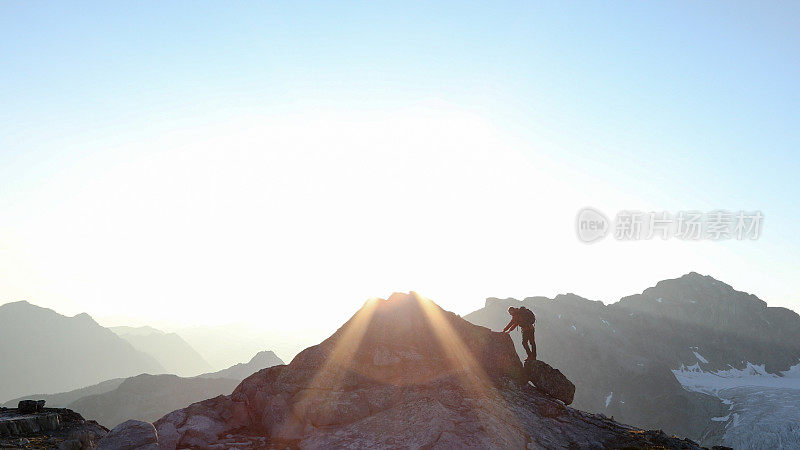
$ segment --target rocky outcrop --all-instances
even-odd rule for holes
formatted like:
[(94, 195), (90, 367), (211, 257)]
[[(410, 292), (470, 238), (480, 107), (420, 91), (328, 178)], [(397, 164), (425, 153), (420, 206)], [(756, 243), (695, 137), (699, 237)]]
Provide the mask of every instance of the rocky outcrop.
[(60, 426), (60, 419), (57, 412), (45, 412), (43, 411), (39, 414), (35, 414), (12, 410), (12, 413), (7, 413), (0, 415), (0, 436), (23, 436), (30, 435), (42, 432), (47, 432), (57, 430)]
[[(0, 408), (0, 448), (50, 448), (73, 449), (94, 448), (96, 441), (106, 434), (108, 430), (93, 421), (87, 421), (79, 414), (68, 409), (52, 408), (38, 408), (39, 402), (25, 403), (27, 409), (23, 412), (15, 408)], [(31, 405), (35, 405), (32, 413), (30, 409)]]
[(298, 354), (290, 364), (263, 369), (244, 380), (231, 395), (213, 398), (167, 414), (156, 422), (160, 448), (193, 447), (213, 448), (283, 446), (314, 448), (340, 448), (417, 447), (546, 448), (574, 446), (585, 448), (632, 447), (697, 448), (695, 443), (668, 437), (661, 432), (647, 432), (566, 406), (530, 385), (509, 336), (476, 326), (413, 293), (392, 295), (388, 300), (371, 300), (329, 339)]

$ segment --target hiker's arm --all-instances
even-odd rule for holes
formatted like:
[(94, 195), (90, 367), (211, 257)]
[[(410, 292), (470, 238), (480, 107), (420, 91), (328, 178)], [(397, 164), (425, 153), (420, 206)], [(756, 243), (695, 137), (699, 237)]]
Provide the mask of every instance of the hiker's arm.
[(517, 318), (512, 317), (512, 318), (510, 321), (503, 330), (503, 332), (509, 332), (513, 330), (517, 326), (516, 319)]

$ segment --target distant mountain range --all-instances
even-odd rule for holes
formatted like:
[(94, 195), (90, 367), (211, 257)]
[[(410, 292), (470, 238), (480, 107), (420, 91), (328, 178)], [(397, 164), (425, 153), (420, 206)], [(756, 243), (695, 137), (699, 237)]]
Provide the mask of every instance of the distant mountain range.
[(143, 374), (132, 377), (109, 380), (94, 385), (71, 391), (55, 394), (26, 395), (9, 401), (0, 406), (11, 408), (16, 407), (18, 402), (25, 399), (44, 399), (48, 407), (69, 408), (110, 428), (129, 419), (148, 421), (154, 421), (169, 412), (195, 402), (221, 395), (229, 394), (246, 377), (262, 369), (284, 364), (272, 351), (261, 351), (247, 363), (241, 363), (223, 370), (191, 378), (179, 377), (171, 374), (155, 375)]
[(130, 343), (135, 349), (153, 356), (166, 370), (167, 372), (181, 376), (194, 376), (212, 370), (212, 366), (204, 360), (202, 356), (183, 339), (175, 333), (168, 333), (148, 326), (140, 327), (130, 327), (120, 326), (109, 328), (116, 334)]
[(111, 391), (83, 397), (66, 406), (79, 413), (86, 418), (95, 420), (110, 429), (129, 419), (133, 419), (151, 422), (156, 420), (165, 414), (177, 408), (220, 395), (230, 394), (241, 381), (240, 379), (217, 378), (184, 378), (173, 375), (154, 375), (142, 374), (124, 380), (117, 388)]
[(112, 391), (121, 385), (127, 378), (117, 378), (108, 380), (96, 384), (66, 392), (47, 394), (28, 394), (7, 401), (0, 405), (0, 407), (13, 408), (17, 406), (19, 401), (28, 399), (45, 400), (47, 407), (58, 408), (66, 408), (75, 401), (87, 396), (106, 393)]
[[(577, 386), (574, 406), (612, 416), (621, 421), (648, 428), (659, 428), (712, 445), (721, 444), (736, 447), (764, 446), (773, 448), (780, 443), (788, 448), (800, 448), (800, 436), (795, 425), (800, 419), (800, 411), (781, 408), (787, 397), (796, 399), (800, 388), (800, 316), (788, 309), (769, 307), (754, 295), (738, 291), (718, 280), (692, 272), (677, 279), (665, 280), (639, 294), (628, 296), (609, 306), (571, 294), (559, 295), (554, 298), (532, 297), (522, 300), (489, 298), (485, 307), (466, 316), (473, 323), (499, 330), (509, 321), (507, 307), (525, 305), (537, 314), (536, 339), (540, 359), (560, 368)], [(746, 403), (774, 405), (776, 409), (762, 408), (761, 412), (742, 406)], [(740, 390), (747, 385), (764, 385), (756, 392)], [(515, 331), (515, 343), (521, 356), (524, 352)], [(769, 389), (787, 389), (780, 394)]]
[(144, 374), (126, 379), (115, 390), (83, 397), (66, 406), (80, 413), (86, 418), (93, 419), (111, 428), (129, 419), (135, 419), (151, 422), (156, 420), (169, 412), (192, 403), (222, 395), (230, 394), (243, 379), (263, 369), (285, 363), (271, 351), (262, 351), (257, 354), (247, 363), (240, 363), (217, 372), (203, 374), (192, 378), (184, 378), (173, 375), (150, 375)]
[(0, 399), (6, 399), (32, 392), (60, 392), (95, 384), (102, 381), (145, 373), (165, 373), (165, 369), (155, 358), (134, 348), (131, 344), (97, 323), (88, 314), (81, 314), (71, 317), (61, 315), (52, 310), (36, 306), (24, 301), (0, 305)]
[[(210, 372), (211, 365), (177, 334), (164, 332), (151, 327), (117, 327), (110, 329), (102, 327), (85, 313), (70, 317), (22, 301), (0, 305), (0, 400), (16, 397), (2, 406), (14, 408), (21, 399), (44, 399), (48, 407), (68, 407), (111, 428), (126, 419), (153, 421), (170, 411), (191, 403), (231, 392), (242, 379), (262, 369), (284, 363), (271, 351), (259, 351), (246, 363), (240, 363), (216, 372)], [(168, 371), (180, 374), (199, 375), (193, 379), (164, 373)]]

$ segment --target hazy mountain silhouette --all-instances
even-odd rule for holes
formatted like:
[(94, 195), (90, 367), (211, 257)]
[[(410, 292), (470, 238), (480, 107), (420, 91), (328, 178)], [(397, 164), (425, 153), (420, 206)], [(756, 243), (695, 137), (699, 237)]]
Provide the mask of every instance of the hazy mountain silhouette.
[[(612, 415), (619, 420), (643, 427), (658, 428), (694, 439), (702, 439), (704, 444), (734, 443), (724, 437), (743, 422), (730, 413), (732, 405), (714, 389), (682, 388), (687, 378), (707, 375), (712, 382), (720, 370), (728, 370), (733, 377), (754, 365), (764, 365), (765, 374), (784, 372), (800, 361), (800, 316), (786, 308), (770, 308), (754, 295), (734, 290), (731, 286), (709, 277), (692, 272), (677, 279), (665, 280), (639, 294), (627, 297), (611, 305), (585, 299), (573, 294), (559, 295), (554, 298), (532, 297), (522, 300), (489, 298), (485, 307), (466, 316), (471, 322), (498, 330), (508, 322), (507, 307), (523, 304), (537, 314), (536, 337), (540, 357), (558, 367), (578, 385), (574, 405), (585, 410)], [(767, 428), (760, 437), (764, 443), (773, 442), (800, 417), (784, 417), (761, 418)], [(774, 397), (766, 395), (763, 402), (774, 401)], [(681, 377), (681, 368), (689, 374)], [(523, 354), (522, 348), (517, 344), (518, 353)]]
[(66, 317), (51, 310), (33, 305), (25, 301), (18, 301), (0, 306), (0, 389), (0, 399), (7, 399), (31, 392), (49, 393), (66, 391), (98, 383), (102, 381), (144, 373), (164, 373), (165, 369), (152, 357), (135, 349), (127, 342), (94, 321), (89, 315), (84, 313), (71, 317)]
[(175, 411), (156, 421), (159, 448), (284, 448), (385, 448), (390, 447), (433, 448), (625, 448), (629, 447), (698, 448), (693, 442), (670, 438), (663, 433), (638, 430), (609, 419), (580, 411), (546, 396), (526, 382), (525, 373), (509, 336), (474, 325), (415, 294), (393, 294), (388, 300), (372, 299), (328, 339), (299, 353), (291, 363), (262, 370), (244, 380), (231, 395), (213, 398)]
[(153, 421), (173, 410), (194, 402), (229, 393), (245, 378), (262, 369), (283, 363), (272, 351), (262, 351), (257, 354), (247, 363), (241, 363), (224, 370), (195, 377), (187, 378), (164, 374), (160, 375), (150, 375), (144, 374), (124, 379), (113, 379), (90, 386), (63, 393), (43, 395), (27, 395), (11, 400), (0, 406), (12, 408), (22, 399), (44, 399), (48, 407), (69, 408), (110, 428), (128, 419)]
[(164, 332), (148, 326), (140, 327), (132, 327), (120, 326), (109, 328), (116, 334), (127, 341), (136, 349), (152, 356), (170, 373), (182, 376), (194, 376), (212, 369), (211, 365), (203, 359), (201, 355), (177, 334)]
[(254, 356), (248, 363), (240, 363), (228, 368), (215, 372), (207, 373), (197, 376), (204, 378), (227, 378), (241, 380), (264, 368), (285, 364), (273, 351), (261, 351)]
[(144, 374), (125, 379), (117, 388), (108, 392), (86, 396), (70, 403), (67, 407), (79, 413), (87, 419), (95, 420), (110, 429), (129, 419), (141, 420), (151, 422), (176, 408), (212, 397), (230, 393), (242, 380), (222, 378), (184, 378), (173, 375), (153, 375)]
[(1, 407), (12, 408), (16, 408), (19, 401), (28, 399), (45, 400), (47, 407), (56, 408), (67, 408), (73, 402), (81, 398), (91, 395), (109, 392), (115, 389), (127, 379), (125, 378), (115, 378), (117, 379), (108, 380), (86, 387), (65, 392), (50, 394), (35, 394), (25, 395), (8, 401), (0, 405)]

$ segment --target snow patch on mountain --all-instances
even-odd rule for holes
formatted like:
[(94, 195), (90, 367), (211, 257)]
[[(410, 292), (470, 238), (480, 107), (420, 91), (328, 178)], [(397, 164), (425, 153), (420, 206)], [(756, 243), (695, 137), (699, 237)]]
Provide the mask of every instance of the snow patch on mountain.
[(708, 364), (708, 360), (698, 353), (697, 351), (693, 350), (693, 353), (695, 356), (701, 363)]
[[(704, 442), (711, 438), (716, 444), (720, 443), (735, 448), (776, 448), (795, 449), (800, 448), (800, 410), (797, 406), (800, 402), (800, 362), (786, 371), (775, 374), (767, 372), (764, 364), (755, 364), (748, 362), (744, 369), (731, 369), (711, 372), (702, 370), (698, 363), (689, 366), (681, 365), (680, 369), (671, 370), (684, 389), (714, 395), (730, 408), (729, 415), (710, 418), (715, 422), (726, 423), (720, 434), (704, 438)], [(764, 447), (764, 443), (769, 443), (769, 447)], [(695, 357), (702, 358), (695, 352)]]
[[(698, 363), (688, 366), (682, 364), (680, 368), (672, 371), (676, 378), (685, 389), (717, 396), (718, 392), (723, 389), (746, 386), (754, 386), (779, 388), (800, 389), (800, 363), (779, 374), (773, 374), (766, 372), (764, 364), (757, 365), (747, 362), (746, 368), (742, 369), (731, 368), (726, 370), (708, 372), (701, 369)], [(698, 359), (703, 357), (695, 352)], [(701, 362), (708, 363), (702, 358)]]

